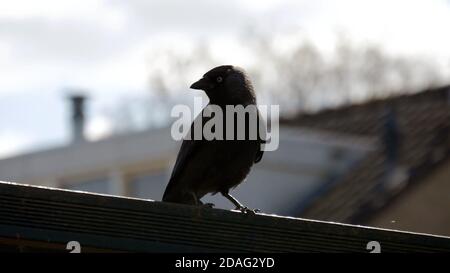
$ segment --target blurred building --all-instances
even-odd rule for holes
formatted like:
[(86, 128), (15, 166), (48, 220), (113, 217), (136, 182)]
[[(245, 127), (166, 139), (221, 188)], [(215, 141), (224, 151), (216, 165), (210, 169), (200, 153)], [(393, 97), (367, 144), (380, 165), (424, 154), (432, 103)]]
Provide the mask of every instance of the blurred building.
[[(179, 146), (170, 136), (170, 128), (163, 128), (113, 137), (95, 142), (77, 141), (67, 146), (0, 160), (0, 180), (93, 192), (160, 200), (169, 177)], [(275, 213), (285, 215), (293, 215), (308, 197), (324, 184), (335, 179), (343, 174), (370, 150), (370, 142), (355, 138), (325, 137), (312, 131), (286, 128), (282, 128), (280, 146), (276, 152), (266, 152), (263, 161), (257, 164), (246, 182), (234, 191), (236, 197), (249, 206), (258, 208), (268, 213)], [(230, 202), (218, 195), (205, 197), (206, 201), (215, 203), (217, 207), (233, 208)]]
[[(283, 122), (280, 128), (280, 145), (277, 151), (265, 153), (262, 161), (256, 165), (246, 181), (232, 193), (248, 207), (258, 208), (267, 213), (341, 222), (363, 224), (415, 231), (450, 235), (450, 186), (449, 135), (450, 109), (449, 86), (410, 95), (393, 97), (297, 117)], [(74, 141), (66, 146), (0, 160), (0, 180), (149, 199), (160, 200), (170, 174), (179, 146), (170, 136), (170, 127), (119, 135), (94, 142), (85, 141), (80, 134), (83, 115), (79, 113), (82, 108), (78, 97), (74, 102)], [(232, 208), (231, 204), (222, 196), (206, 196), (204, 201), (215, 203), (218, 208)]]
[[(72, 123), (73, 139), (69, 145), (0, 160), (0, 180), (116, 195), (128, 196), (147, 199), (160, 200), (169, 178), (180, 144), (171, 139), (170, 128), (155, 129), (115, 136), (95, 142), (86, 141), (83, 137), (84, 111), (84, 97), (77, 95), (70, 98), (72, 102)], [(256, 165), (245, 183), (241, 184), (232, 194), (249, 207), (258, 208), (265, 212), (283, 215), (293, 215), (301, 208), (327, 184), (332, 183), (374, 148), (370, 138), (349, 136), (342, 134), (325, 134), (309, 129), (280, 127), (280, 143), (277, 151), (265, 153), (262, 161)], [(215, 203), (216, 207), (230, 209), (234, 208), (230, 202), (220, 195), (204, 197), (204, 201)]]

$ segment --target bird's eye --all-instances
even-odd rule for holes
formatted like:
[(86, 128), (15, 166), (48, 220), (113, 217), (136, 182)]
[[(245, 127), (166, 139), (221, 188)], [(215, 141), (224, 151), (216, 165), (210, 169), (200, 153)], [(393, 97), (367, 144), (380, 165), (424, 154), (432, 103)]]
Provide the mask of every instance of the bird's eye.
[(219, 76), (216, 78), (216, 80), (219, 84), (220, 83), (223, 81), (223, 78)]

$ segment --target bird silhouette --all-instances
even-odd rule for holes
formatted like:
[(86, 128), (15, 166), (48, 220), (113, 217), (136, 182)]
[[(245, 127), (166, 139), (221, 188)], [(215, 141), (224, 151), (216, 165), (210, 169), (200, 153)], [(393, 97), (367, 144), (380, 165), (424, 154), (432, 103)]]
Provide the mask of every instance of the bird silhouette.
[[(203, 204), (200, 199), (205, 195), (209, 193), (215, 194), (220, 193), (235, 205), (238, 210), (247, 213), (253, 213), (259, 211), (250, 209), (243, 205), (228, 192), (244, 181), (253, 165), (261, 160), (264, 152), (260, 147), (264, 141), (263, 136), (265, 128), (256, 105), (256, 98), (251, 81), (243, 69), (235, 66), (223, 65), (214, 68), (209, 71), (199, 80), (191, 85), (190, 88), (204, 91), (209, 99), (209, 103), (196, 118), (192, 124), (189, 132), (182, 142), (171, 176), (161, 201), (194, 205), (214, 206), (214, 204)], [(201, 121), (201, 127), (214, 116), (206, 117), (202, 114), (209, 105), (219, 106), (223, 113), (222, 117), (223, 125), (223, 137), (208, 140), (204, 138), (194, 139), (194, 124)], [(245, 120), (239, 119), (237, 115), (229, 116), (226, 112), (228, 106), (242, 106), (249, 112), (245, 115)], [(255, 126), (256, 122), (256, 138), (251, 136)], [(244, 139), (238, 139), (239, 134), (245, 134)], [(234, 126), (227, 127), (233, 121)], [(227, 137), (227, 130), (232, 138)], [(243, 127), (238, 124), (244, 122)]]

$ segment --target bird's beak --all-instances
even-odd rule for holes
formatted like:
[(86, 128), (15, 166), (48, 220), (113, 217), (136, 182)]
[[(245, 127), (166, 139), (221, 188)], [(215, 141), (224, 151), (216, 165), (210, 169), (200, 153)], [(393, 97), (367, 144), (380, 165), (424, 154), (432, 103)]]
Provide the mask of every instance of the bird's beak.
[(207, 90), (212, 88), (213, 86), (213, 84), (207, 79), (203, 78), (194, 83), (190, 86), (191, 89), (204, 90), (206, 91)]

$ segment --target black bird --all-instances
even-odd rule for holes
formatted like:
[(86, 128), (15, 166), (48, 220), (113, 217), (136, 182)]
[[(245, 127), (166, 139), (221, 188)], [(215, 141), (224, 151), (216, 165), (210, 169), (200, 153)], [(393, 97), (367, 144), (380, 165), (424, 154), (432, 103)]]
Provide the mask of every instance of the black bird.
[[(214, 68), (206, 73), (201, 79), (191, 85), (189, 88), (203, 90), (209, 98), (209, 104), (218, 105), (223, 111), (224, 124), (223, 129), (223, 140), (218, 139), (208, 140), (193, 140), (194, 123), (201, 119), (203, 126), (209, 118), (203, 117), (201, 113), (192, 124), (190, 132), (191, 138), (183, 140), (172, 174), (163, 196), (162, 201), (195, 205), (203, 205), (200, 199), (209, 192), (213, 194), (220, 193), (234, 204), (236, 208), (244, 212), (254, 212), (259, 211), (249, 209), (228, 193), (230, 190), (240, 184), (246, 178), (253, 164), (259, 162), (264, 154), (260, 144), (264, 142), (261, 134), (257, 133), (257, 138), (249, 138), (249, 122), (256, 122), (246, 117), (245, 129), (246, 136), (244, 140), (236, 140), (237, 128), (236, 116), (234, 116), (234, 140), (225, 140), (226, 132), (226, 118), (225, 109), (227, 105), (240, 105), (244, 106), (253, 105), (257, 116), (257, 121), (261, 118), (256, 107), (256, 97), (250, 80), (243, 69), (229, 65), (223, 65)], [(261, 132), (265, 133), (265, 127), (263, 127)], [(258, 122), (259, 126), (265, 126)], [(210, 206), (214, 204), (204, 204)]]

